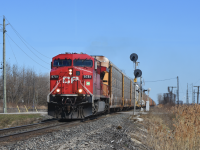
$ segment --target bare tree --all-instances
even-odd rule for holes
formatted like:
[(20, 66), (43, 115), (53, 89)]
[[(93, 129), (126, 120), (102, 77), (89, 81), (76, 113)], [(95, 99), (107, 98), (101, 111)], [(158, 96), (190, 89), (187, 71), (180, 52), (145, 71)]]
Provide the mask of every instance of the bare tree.
[[(20, 66), (7, 64), (6, 74), (7, 84), (7, 90), (6, 88), (7, 96), (7, 103), (9, 103), (17, 105), (22, 105), (24, 104), (30, 106), (35, 105), (46, 105), (46, 97), (49, 92), (49, 74), (43, 74), (41, 73), (37, 74), (34, 70), (29, 68), (27, 69), (24, 67), (20, 68)], [(3, 95), (3, 86), (2, 73), (0, 76), (0, 99), (2, 99)]]
[(159, 93), (157, 96), (158, 100), (159, 105), (160, 104), (163, 104), (163, 99), (164, 101), (163, 96), (163, 95)]

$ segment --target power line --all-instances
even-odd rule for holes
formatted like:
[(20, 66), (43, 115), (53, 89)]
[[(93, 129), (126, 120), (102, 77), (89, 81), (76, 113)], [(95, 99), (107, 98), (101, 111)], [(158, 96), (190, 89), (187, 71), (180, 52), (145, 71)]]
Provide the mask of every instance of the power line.
[(200, 82), (200, 79), (198, 80), (193, 84), (196, 84), (199, 80)]
[(175, 78), (172, 78), (168, 79), (159, 80), (151, 81), (144, 81), (147, 82), (156, 82), (169, 80), (173, 79), (177, 79)]
[(49, 70), (49, 69), (43, 66), (36, 61), (32, 58), (25, 52), (24, 51), (23, 49), (16, 44), (16, 42), (14, 42), (12, 38), (7, 34), (9, 33), (6, 33), (8, 36), (13, 42), (14, 43), (18, 46), (18, 48), (24, 52), (28, 57), (36, 63), (44, 68)]
[(18, 63), (18, 62), (15, 55), (10, 43), (9, 39), (8, 42), (10, 46), (14, 56), (17, 63)]
[[(32, 46), (19, 34), (20, 33), (16, 31), (16, 30), (8, 20), (7, 17), (6, 19), (9, 23), (11, 27), (15, 32), (15, 33), (19, 35), (23, 40), (25, 42), (31, 47), (33, 48), (31, 49), (33, 49), (43, 56), (49, 59), (52, 59), (50, 58), (45, 55), (41, 53)], [(17, 32), (18, 33), (16, 33), (16, 32)]]
[[(23, 37), (16, 31), (13, 26), (9, 23), (12, 28), (16, 34), (19, 38), (25, 45), (37, 58), (44, 62), (44, 63), (49, 64), (48, 62), (45, 62), (44, 60), (39, 57), (28, 47), (28, 45), (26, 44), (27, 42), (23, 39)], [(24, 41), (25, 41), (25, 42)], [(26, 42), (26, 43), (25, 43)]]
[(37, 58), (44, 62), (44, 63), (49, 64), (49, 63), (44, 61), (33, 52), (22, 39), (18, 34), (14, 31), (16, 34), (25, 45)]

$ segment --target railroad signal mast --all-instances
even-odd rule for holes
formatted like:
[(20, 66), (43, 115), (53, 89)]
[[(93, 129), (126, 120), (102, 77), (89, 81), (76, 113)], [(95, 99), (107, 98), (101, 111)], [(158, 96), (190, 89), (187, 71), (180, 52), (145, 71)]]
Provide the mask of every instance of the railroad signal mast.
[(142, 74), (142, 71), (140, 69), (136, 69), (137, 63), (138, 65), (137, 58), (138, 60), (138, 55), (136, 53), (132, 53), (130, 56), (130, 60), (134, 62), (132, 63), (135, 63), (134, 74), (135, 78), (134, 79), (135, 85), (134, 83), (135, 89), (134, 93), (135, 91), (134, 105), (134, 110), (133, 114), (135, 115), (136, 103), (136, 87), (137, 77), (140, 77), (140, 85), (141, 99), (140, 97), (141, 101), (141, 107), (142, 105), (142, 76), (141, 78)]

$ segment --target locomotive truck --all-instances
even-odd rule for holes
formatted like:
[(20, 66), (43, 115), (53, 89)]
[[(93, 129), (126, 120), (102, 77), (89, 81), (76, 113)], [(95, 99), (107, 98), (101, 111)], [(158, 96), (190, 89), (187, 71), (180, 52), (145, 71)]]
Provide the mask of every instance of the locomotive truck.
[[(48, 115), (52, 116), (56, 118), (75, 119), (83, 119), (87, 117), (101, 113), (108, 113), (113, 110), (118, 111), (130, 108), (134, 106), (135, 91), (134, 86), (134, 82), (128, 77), (110, 61), (106, 57), (102, 56), (91, 56), (87, 54), (79, 53), (67, 53), (63, 54), (60, 54), (52, 58), (51, 66), (50, 79), (50, 92), (47, 97), (48, 107)], [(154, 105), (153, 99), (150, 99), (150, 104)]]

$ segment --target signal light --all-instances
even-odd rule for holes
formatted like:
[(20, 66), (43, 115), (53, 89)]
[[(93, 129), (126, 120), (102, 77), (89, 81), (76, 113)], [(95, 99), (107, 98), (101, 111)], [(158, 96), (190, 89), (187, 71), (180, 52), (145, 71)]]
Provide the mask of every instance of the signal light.
[(69, 69), (69, 75), (72, 75), (73, 73), (72, 74), (73, 70), (74, 69)]

